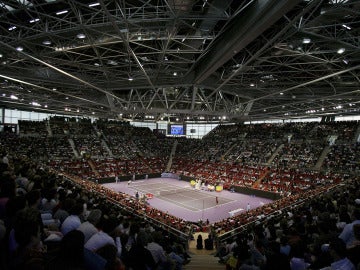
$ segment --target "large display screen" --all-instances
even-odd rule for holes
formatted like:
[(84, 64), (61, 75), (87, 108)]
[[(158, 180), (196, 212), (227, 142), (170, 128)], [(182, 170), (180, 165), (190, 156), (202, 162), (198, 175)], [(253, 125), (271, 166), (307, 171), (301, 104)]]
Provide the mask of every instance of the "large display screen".
[(169, 134), (172, 135), (185, 135), (185, 132), (184, 125), (170, 125), (169, 128)]

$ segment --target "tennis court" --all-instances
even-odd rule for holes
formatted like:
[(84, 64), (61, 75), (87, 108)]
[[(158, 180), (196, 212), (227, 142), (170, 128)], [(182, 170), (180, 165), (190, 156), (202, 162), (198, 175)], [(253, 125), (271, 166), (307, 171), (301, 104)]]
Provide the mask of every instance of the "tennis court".
[(152, 194), (153, 196), (166, 201), (182, 206), (182, 207), (192, 211), (200, 211), (204, 210), (224, 204), (234, 201), (232, 199), (224, 198), (218, 196), (212, 192), (208, 192), (197, 190), (189, 186), (180, 187), (166, 182), (160, 183), (148, 183), (144, 182), (137, 184), (136, 182), (131, 184), (131, 188), (143, 194)]
[[(197, 190), (191, 187), (189, 182), (181, 181), (169, 178), (153, 178), (133, 181), (129, 184), (125, 181), (117, 183), (112, 183), (102, 184), (106, 187), (119, 192), (123, 192), (135, 197), (137, 191), (140, 196), (148, 194), (153, 195), (147, 201), (151, 206), (164, 212), (168, 212), (176, 216), (186, 220), (196, 222), (200, 220), (207, 220), (214, 222), (231, 217), (235, 216), (247, 210), (247, 205), (249, 202), (252, 208), (256, 208), (272, 201), (273, 200), (237, 193), (232, 193), (228, 190), (224, 190), (220, 192), (213, 191)], [(216, 202), (216, 196), (218, 199), (218, 205)]]

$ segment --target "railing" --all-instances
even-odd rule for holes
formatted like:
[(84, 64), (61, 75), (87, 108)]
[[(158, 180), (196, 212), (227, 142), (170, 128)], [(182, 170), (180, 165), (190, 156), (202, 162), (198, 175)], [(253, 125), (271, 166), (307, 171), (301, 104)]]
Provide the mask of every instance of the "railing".
[[(145, 214), (146, 213), (142, 214), (137, 213), (137, 210), (111, 198), (102, 193), (95, 190), (90, 191), (103, 198), (104, 198), (114, 206), (119, 208), (141, 219), (145, 219), (153, 225), (174, 235), (185, 242), (188, 238), (188, 234), (185, 233), (170, 226), (165, 223), (164, 223)], [(88, 188), (80, 182), (67, 175), (65, 175), (62, 173), (56, 172), (58, 171), (53, 170), (53, 172), (58, 174), (63, 174), (66, 180), (70, 181), (75, 185), (82, 188)], [(97, 184), (92, 183), (95, 185)], [(81, 180), (84, 181), (86, 180)]]
[(325, 190), (322, 190), (317, 193), (313, 194), (305, 199), (296, 202), (283, 208), (277, 210), (267, 214), (267, 215), (263, 216), (261, 220), (254, 220), (250, 222), (225, 233), (219, 236), (218, 239), (221, 242), (225, 241), (230, 238), (232, 238), (243, 232), (248, 230), (249, 227), (253, 225), (257, 222), (259, 221), (261, 222), (265, 220), (271, 216), (273, 218), (281, 216), (288, 209), (293, 209), (298, 207), (302, 205), (306, 202), (317, 196), (318, 196), (323, 193), (344, 185), (344, 183), (340, 183), (333, 186), (329, 187)]

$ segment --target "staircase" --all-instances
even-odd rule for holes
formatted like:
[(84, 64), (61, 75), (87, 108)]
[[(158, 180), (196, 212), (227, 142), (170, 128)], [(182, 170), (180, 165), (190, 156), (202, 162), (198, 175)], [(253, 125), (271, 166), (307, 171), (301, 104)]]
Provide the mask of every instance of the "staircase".
[(175, 154), (178, 142), (176, 139), (175, 141), (172, 148), (169, 159), (166, 169), (166, 171), (170, 171), (172, 164), (172, 159), (174, 155), (175, 157)]
[(317, 161), (317, 162), (314, 167), (314, 170), (320, 170), (321, 167), (327, 155), (331, 150), (330, 146), (326, 146), (323, 150), (318, 160)]
[(68, 141), (72, 149), (74, 154), (77, 159), (81, 157), (80, 156), (75, 146), (75, 144), (73, 140), (74, 139), (68, 139)]
[(284, 146), (284, 144), (281, 144), (275, 151), (272, 156), (271, 156), (267, 162), (268, 165), (271, 165), (272, 162), (277, 155)]
[(227, 156), (234, 147), (237, 146), (237, 143), (233, 143), (226, 151), (221, 157), (221, 160), (224, 161), (226, 156)]
[(194, 238), (194, 240), (189, 241), (189, 247), (188, 252), (191, 256), (192, 257), (190, 262), (184, 266), (183, 267), (184, 270), (225, 270), (225, 266), (226, 265), (218, 263), (219, 259), (218, 257), (214, 257), (215, 252), (216, 252), (215, 248), (212, 250), (201, 249), (201, 250), (196, 249), (196, 244), (197, 234), (201, 234), (203, 239), (207, 239), (208, 235), (207, 233), (201, 233), (195, 233)]
[(259, 179), (258, 179), (253, 183), (252, 188), (256, 188), (255, 189), (259, 187), (262, 181), (270, 172), (270, 170), (266, 170), (266, 171), (261, 174), (263, 175), (260, 175)]
[(46, 127), (46, 129), (48, 133), (49, 137), (52, 137), (53, 135), (50, 125), (50, 121), (48, 120), (45, 121)]
[(99, 172), (97, 170), (95, 165), (92, 160), (88, 159), (90, 160), (87, 160), (88, 163), (90, 167), (94, 173), (97, 178), (101, 177), (100, 176)]
[(114, 157), (114, 156), (111, 150), (104, 139), (102, 139), (101, 142), (102, 147), (107, 151), (108, 155), (108, 156), (113, 157)]
[(360, 140), (359, 136), (360, 138), (360, 125), (359, 125), (355, 133), (355, 135), (353, 139), (353, 143), (355, 143), (359, 141)]
[(182, 268), (185, 270), (225, 270), (225, 265), (218, 262), (219, 258), (212, 256), (214, 255), (206, 254), (193, 254), (190, 263), (189, 263)]

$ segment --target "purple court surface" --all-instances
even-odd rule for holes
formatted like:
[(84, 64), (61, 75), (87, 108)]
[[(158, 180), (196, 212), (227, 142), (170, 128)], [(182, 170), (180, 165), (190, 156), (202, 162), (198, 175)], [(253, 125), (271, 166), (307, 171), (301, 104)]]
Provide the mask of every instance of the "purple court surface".
[(147, 200), (151, 206), (160, 210), (189, 221), (195, 222), (208, 219), (210, 224), (239, 214), (249, 208), (253, 209), (268, 203), (272, 202), (272, 200), (264, 198), (232, 192), (225, 190), (218, 192), (214, 191), (198, 190), (191, 187), (189, 182), (181, 181), (170, 178), (154, 178), (133, 181), (129, 184), (128, 182), (110, 183), (102, 185), (112, 190), (125, 193), (135, 197), (137, 191), (140, 196), (147, 194), (152, 194), (153, 198)]

